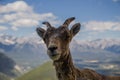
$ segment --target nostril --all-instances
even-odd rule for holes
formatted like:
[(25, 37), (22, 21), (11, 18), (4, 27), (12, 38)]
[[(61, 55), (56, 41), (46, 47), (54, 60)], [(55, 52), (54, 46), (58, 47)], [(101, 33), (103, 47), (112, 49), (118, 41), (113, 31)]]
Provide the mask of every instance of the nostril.
[(48, 50), (53, 51), (57, 49), (57, 47), (49, 47)]

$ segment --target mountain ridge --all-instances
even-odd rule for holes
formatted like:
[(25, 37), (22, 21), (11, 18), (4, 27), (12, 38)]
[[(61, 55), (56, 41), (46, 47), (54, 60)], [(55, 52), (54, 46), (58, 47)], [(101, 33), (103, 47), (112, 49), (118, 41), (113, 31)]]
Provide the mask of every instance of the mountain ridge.
[[(108, 68), (106, 68), (106, 65), (109, 65), (109, 70), (110, 69), (114, 69), (114, 71), (119, 70), (119, 68), (118, 68), (120, 60), (119, 61), (120, 53), (120, 41), (115, 39), (99, 39), (91, 41), (88, 41), (74, 40), (74, 38), (70, 44), (70, 48), (75, 65), (76, 63), (80, 63), (80, 68), (82, 65), (84, 69), (85, 66), (92, 68), (93, 65), (96, 65), (97, 69), (102, 69), (102, 68), (108, 69)], [(48, 57), (46, 52), (47, 50), (45, 45), (41, 38), (33, 38), (29, 37), (29, 38), (24, 37), (18, 38), (7, 35), (2, 35), (2, 38), (0, 35), (0, 51), (6, 52), (4, 53), (13, 59), (13, 60), (17, 62), (17, 63), (22, 69), (24, 73), (25, 73), (30, 70), (40, 65), (49, 60), (49, 57)], [(85, 65), (88, 64), (90, 65)], [(96, 64), (97, 62), (97, 66)], [(110, 67), (111, 66), (113, 67)]]
[[(14, 78), (20, 75), (22, 73), (19, 72), (20, 70), (19, 66), (15, 63), (15, 61), (10, 58), (4, 54), (5, 53), (0, 52), (0, 80), (11, 80), (9, 79)], [(19, 71), (18, 69), (19, 67)]]
[[(22, 44), (30, 44), (34, 46), (39, 45), (44, 45), (44, 42), (40, 39), (36, 37), (37, 38), (32, 37), (34, 38), (30, 37), (19, 37), (21, 38), (14, 37), (10, 35), (0, 35), (0, 43), (6, 45), (6, 46), (10, 45), (13, 46), (11, 45)], [(120, 39), (98, 39), (90, 41), (86, 40), (82, 41), (84, 40), (74, 40), (70, 43), (73, 44), (75, 43), (80, 45), (83, 46), (87, 46), (93, 48), (97, 48), (104, 49), (111, 46), (115, 45), (119, 46), (117, 45), (120, 45)]]

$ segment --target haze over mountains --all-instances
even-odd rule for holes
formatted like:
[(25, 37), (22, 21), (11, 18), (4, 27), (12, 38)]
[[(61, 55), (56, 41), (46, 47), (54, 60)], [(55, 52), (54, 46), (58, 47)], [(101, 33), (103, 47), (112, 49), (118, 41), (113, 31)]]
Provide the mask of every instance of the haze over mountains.
[[(86, 41), (74, 40), (72, 41), (70, 47), (71, 51), (74, 61), (75, 64), (80, 67), (85, 68), (83, 67), (95, 69), (102, 73), (102, 70), (109, 70), (108, 73), (104, 73), (107, 74), (111, 74), (120, 75), (120, 67), (119, 69), (120, 63), (119, 65), (120, 61), (120, 40), (110, 39), (99, 39), (91, 41)], [(46, 53), (46, 47), (42, 40), (39, 38), (26, 38), (24, 37), (18, 38), (8, 35), (0, 35), (0, 51), (3, 52), (14, 60), (24, 71), (25, 72), (49, 60), (49, 59)]]
[[(32, 46), (36, 48), (38, 48), (40, 44), (41, 45), (44, 47), (45, 47), (45, 46), (42, 40), (39, 39), (41, 38), (33, 38), (29, 37), (29, 38), (24, 37), (18, 38), (8, 35), (0, 35), (0, 42), (1, 46), (0, 44), (1, 51), (2, 49), (6, 51), (10, 51), (14, 48), (19, 47), (20, 49), (24, 47), (22, 46), (26, 47), (31, 46), (32, 48)], [(118, 39), (98, 39), (91, 41), (87, 40), (89, 41), (85, 40), (87, 41), (76, 40), (78, 41), (74, 40), (73, 40), (71, 44), (73, 44), (69, 47), (74, 46), (80, 45), (79, 46), (79, 47), (86, 48), (96, 49), (97, 48), (106, 50), (110, 51), (108, 50), (112, 51), (112, 50), (111, 50), (109, 49), (114, 49), (114, 48), (117, 50), (114, 50), (113, 51), (113, 52), (118, 53), (120, 53), (120, 49), (118, 49), (120, 46), (120, 40)], [(4, 46), (1, 45), (3, 44)]]
[(20, 76), (20, 69), (18, 65), (10, 58), (4, 54), (5, 53), (0, 52), (0, 80), (9, 80), (18, 76), (19, 74)]
[[(21, 52), (23, 48), (23, 52), (24, 50), (24, 49), (28, 51), (29, 51), (29, 48), (31, 48), (30, 50), (33, 52), (39, 50), (43, 50), (44, 53), (46, 53), (44, 49), (46, 48), (43, 42), (40, 38), (28, 38), (24, 37), (18, 38), (8, 35), (0, 35), (0, 49), (6, 52), (10, 52), (14, 50), (15, 51), (17, 51), (19, 49)], [(120, 40), (110, 39), (96, 39), (98, 40), (88, 41), (84, 41), (76, 40), (78, 41), (74, 40), (72, 41), (70, 46), (71, 50), (75, 47), (78, 48), (93, 49), (101, 49), (114, 52), (115, 53), (120, 53), (120, 48), (119, 50), (120, 46)], [(33, 47), (35, 49), (32, 49)], [(43, 51), (38, 51), (41, 52)], [(28, 50), (27, 49), (28, 47)]]

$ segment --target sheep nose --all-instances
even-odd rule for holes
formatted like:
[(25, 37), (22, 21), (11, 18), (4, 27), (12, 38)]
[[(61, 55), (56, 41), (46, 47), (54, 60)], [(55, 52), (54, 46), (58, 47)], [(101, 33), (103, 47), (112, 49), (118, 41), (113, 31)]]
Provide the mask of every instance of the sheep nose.
[(52, 46), (47, 49), (50, 50), (52, 52), (56, 50), (58, 48), (56, 46)]

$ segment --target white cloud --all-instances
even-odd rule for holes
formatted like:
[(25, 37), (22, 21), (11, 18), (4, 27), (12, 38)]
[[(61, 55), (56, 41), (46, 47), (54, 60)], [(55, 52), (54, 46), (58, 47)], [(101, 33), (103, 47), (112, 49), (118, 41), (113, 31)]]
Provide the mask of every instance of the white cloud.
[(83, 24), (83, 25), (85, 28), (85, 30), (98, 31), (112, 30), (115, 30), (120, 31), (120, 22), (112, 22), (108, 21), (104, 22), (100, 21), (90, 21), (88, 22)]
[(120, 2), (120, 0), (111, 0), (114, 2)]
[(32, 7), (27, 4), (23, 1), (15, 1), (17, 2), (9, 3), (6, 5), (4, 5), (0, 6), (0, 14), (1, 12), (0, 17), (0, 24), (5, 24), (9, 25), (9, 28), (11, 25), (11, 29), (16, 31), (17, 30), (19, 29), (17, 28), (24, 27), (32, 27), (37, 25), (41, 25), (38, 23), (41, 21), (48, 21), (52, 24), (55, 25), (60, 23), (60, 21), (56, 20), (57, 18), (54, 14), (50, 12), (48, 13), (39, 14), (34, 12)]
[(19, 29), (13, 26), (10, 28), (15, 31), (16, 31), (18, 30)]
[(31, 11), (33, 9), (23, 1), (17, 1), (13, 3), (8, 3), (8, 4), (4, 6), (0, 6), (0, 13), (4, 13), (17, 12), (25, 11), (25, 13), (27, 9), (27, 11)]
[(11, 23), (13, 26), (20, 27), (29, 27), (38, 25), (40, 23), (36, 20), (28, 19), (21, 19), (17, 20)]
[(118, 31), (120, 31), (120, 23), (119, 26), (113, 28), (113, 30)]
[(5, 30), (9, 29), (8, 28), (4, 26), (0, 26), (0, 31)]

